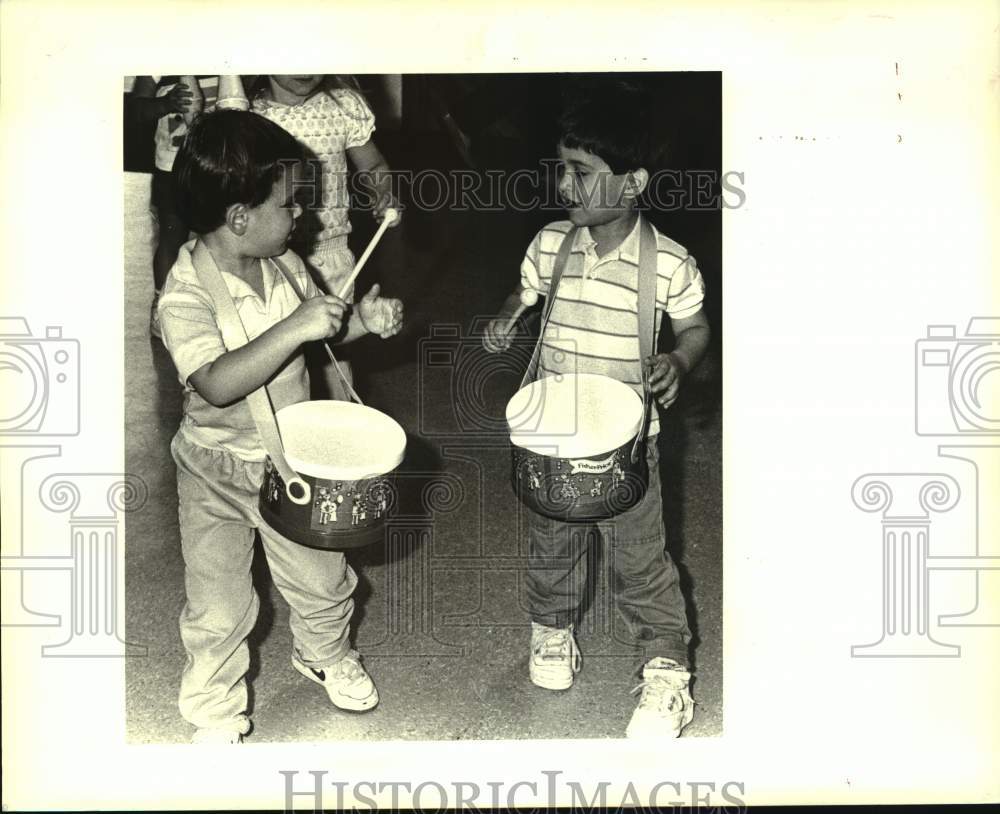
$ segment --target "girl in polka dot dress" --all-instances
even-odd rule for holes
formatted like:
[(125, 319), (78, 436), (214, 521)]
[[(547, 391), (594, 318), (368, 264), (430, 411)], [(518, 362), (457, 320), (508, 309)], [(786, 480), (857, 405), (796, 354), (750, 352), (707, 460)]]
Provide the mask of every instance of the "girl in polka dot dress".
[[(305, 176), (312, 188), (299, 196), (306, 210), (297, 227), (295, 240), (319, 285), (332, 294), (339, 294), (342, 283), (350, 274), (356, 261), (346, 241), (352, 227), (349, 220), (348, 158), (359, 179), (371, 191), (374, 217), (380, 221), (388, 207), (399, 209), (390, 192), (389, 167), (371, 137), (375, 127), (374, 116), (362, 96), (331, 75), (265, 75), (256, 80), (250, 90), (251, 109), (276, 123), (294, 136), (305, 147), (308, 159)], [(353, 285), (344, 300), (353, 301)], [(349, 367), (341, 361), (341, 367), (350, 379)]]

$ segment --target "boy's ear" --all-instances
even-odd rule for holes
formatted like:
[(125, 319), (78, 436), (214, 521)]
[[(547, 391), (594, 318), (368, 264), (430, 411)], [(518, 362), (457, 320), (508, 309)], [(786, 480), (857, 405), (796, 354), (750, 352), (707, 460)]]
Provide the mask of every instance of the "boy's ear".
[(645, 189), (649, 180), (649, 175), (646, 169), (642, 168), (638, 168), (627, 173), (624, 194), (626, 198), (637, 198)]
[(225, 222), (229, 229), (235, 234), (242, 237), (246, 232), (248, 225), (248, 218), (249, 208), (244, 203), (237, 203), (229, 206), (226, 211)]

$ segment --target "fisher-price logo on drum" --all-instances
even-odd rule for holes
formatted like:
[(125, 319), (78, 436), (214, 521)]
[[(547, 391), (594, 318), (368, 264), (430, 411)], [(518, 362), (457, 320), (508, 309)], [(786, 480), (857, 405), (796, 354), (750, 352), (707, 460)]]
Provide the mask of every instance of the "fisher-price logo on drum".
[(43, 336), (34, 336), (25, 319), (18, 317), (0, 317), (0, 390), (3, 394), (4, 409), (0, 419), (0, 435), (74, 436), (80, 432), (80, 352), (78, 340), (63, 339), (61, 327), (48, 326)]

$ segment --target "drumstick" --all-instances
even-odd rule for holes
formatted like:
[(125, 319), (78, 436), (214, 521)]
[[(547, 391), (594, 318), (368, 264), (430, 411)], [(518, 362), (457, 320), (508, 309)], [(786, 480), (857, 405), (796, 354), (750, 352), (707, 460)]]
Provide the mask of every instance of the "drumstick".
[(343, 299), (346, 295), (374, 249), (376, 245), (388, 227), (398, 219), (398, 211), (391, 207), (386, 209), (381, 223), (376, 233), (366, 248), (361, 257), (356, 264), (352, 272), (338, 293), (337, 296)]
[(520, 295), (521, 302), (511, 317), (506, 324), (503, 331), (504, 335), (509, 334), (514, 324), (526, 309), (535, 305), (538, 300), (538, 293), (532, 289), (523, 289)]

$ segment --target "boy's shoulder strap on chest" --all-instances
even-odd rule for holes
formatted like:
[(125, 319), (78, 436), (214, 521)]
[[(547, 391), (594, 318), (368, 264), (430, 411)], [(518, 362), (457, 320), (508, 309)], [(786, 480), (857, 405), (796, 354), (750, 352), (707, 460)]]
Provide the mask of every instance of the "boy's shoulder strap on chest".
[(545, 329), (554, 304), (559, 283), (568, 261), (579, 228), (572, 225), (562, 240), (553, 265), (548, 294), (542, 313), (538, 340), (521, 381), (520, 387), (524, 387), (535, 379)]
[(655, 352), (655, 314), (657, 286), (658, 245), (653, 226), (646, 219), (641, 219), (639, 255), (639, 265), (637, 285), (637, 305), (638, 331), (640, 350), (640, 359)]
[[(230, 351), (246, 345), (249, 341), (245, 328), (219, 269), (207, 247), (199, 239), (192, 253), (192, 263), (199, 281), (208, 292), (215, 304), (217, 319), (225, 347)], [(279, 431), (271, 400), (265, 385), (246, 395), (246, 401), (264, 447), (286, 484), (300, 480), (285, 459)]]

